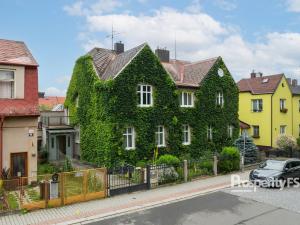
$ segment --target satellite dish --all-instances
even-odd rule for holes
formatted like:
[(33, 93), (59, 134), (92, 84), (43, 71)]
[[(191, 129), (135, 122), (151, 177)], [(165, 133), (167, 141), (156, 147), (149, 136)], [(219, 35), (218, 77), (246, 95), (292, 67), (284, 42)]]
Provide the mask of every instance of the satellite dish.
[(221, 78), (222, 77), (224, 76), (224, 72), (220, 67), (218, 70), (218, 74)]

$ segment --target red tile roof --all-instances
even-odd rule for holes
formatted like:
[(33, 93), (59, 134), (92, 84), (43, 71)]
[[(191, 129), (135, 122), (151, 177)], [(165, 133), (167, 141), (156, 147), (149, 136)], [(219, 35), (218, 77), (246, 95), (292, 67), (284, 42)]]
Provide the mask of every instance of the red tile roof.
[(34, 66), (38, 66), (38, 64), (32, 55), (27, 47), (24, 42), (18, 41), (0, 39), (0, 64), (22, 65)]
[(14, 99), (15, 100), (9, 100), (1, 101), (0, 116), (38, 116), (39, 114), (39, 110), (37, 106), (36, 105), (26, 101), (22, 100), (18, 100)]
[(194, 87), (198, 87), (201, 82), (203, 79), (208, 73), (212, 67), (219, 58), (220, 57), (215, 57), (217, 58), (213, 58), (196, 62), (191, 62), (179, 60), (170, 60), (170, 62), (162, 62), (162, 64), (172, 77), (177, 86), (181, 86)]
[(253, 94), (263, 94), (274, 93), (277, 88), (278, 85), (284, 75), (285, 74), (278, 74), (276, 75), (272, 75), (259, 77), (244, 79), (240, 80), (237, 84), (240, 92), (250, 92)]
[(65, 97), (50, 96), (46, 96), (43, 98), (39, 98), (39, 106), (43, 106), (42, 105), (47, 107), (47, 108), (51, 109), (57, 105), (60, 104), (64, 104), (65, 100)]
[(240, 120), (239, 119), (239, 124), (241, 129), (249, 129), (250, 127), (251, 126), (247, 123)]

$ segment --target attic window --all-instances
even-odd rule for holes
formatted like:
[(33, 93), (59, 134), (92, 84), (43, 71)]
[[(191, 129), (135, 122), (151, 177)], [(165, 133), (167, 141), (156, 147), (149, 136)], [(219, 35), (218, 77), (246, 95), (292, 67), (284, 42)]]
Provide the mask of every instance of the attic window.
[(270, 80), (268, 78), (264, 78), (262, 81), (262, 83), (266, 83)]

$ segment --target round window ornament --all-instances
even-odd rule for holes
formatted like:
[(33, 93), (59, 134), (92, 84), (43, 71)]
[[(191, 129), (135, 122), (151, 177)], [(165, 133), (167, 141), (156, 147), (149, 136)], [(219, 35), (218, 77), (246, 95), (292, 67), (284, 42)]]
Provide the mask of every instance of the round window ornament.
[(224, 72), (220, 67), (218, 70), (218, 74), (221, 78), (222, 77), (224, 76)]

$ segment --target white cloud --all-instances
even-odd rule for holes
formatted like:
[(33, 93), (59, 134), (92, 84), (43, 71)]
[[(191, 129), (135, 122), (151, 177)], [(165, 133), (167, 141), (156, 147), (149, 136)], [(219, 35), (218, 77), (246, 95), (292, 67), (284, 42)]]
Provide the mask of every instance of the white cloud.
[(58, 77), (55, 79), (58, 84), (64, 84), (69, 83), (69, 82), (71, 78), (71, 76), (61, 76), (59, 77)]
[(177, 43), (177, 58), (187, 60), (195, 61), (211, 57), (222, 56), (230, 70), (237, 80), (248, 75), (252, 69), (263, 72), (264, 74), (285, 72), (289, 75), (300, 77), (299, 63), (300, 53), (300, 33), (283, 33), (275, 32), (260, 36), (259, 42), (248, 42), (242, 36), (240, 31), (215, 19), (201, 10), (199, 1), (193, 1), (195, 9), (193, 14), (189, 8), (180, 11), (170, 8), (163, 7), (149, 15), (134, 15), (127, 13), (120, 13), (102, 14), (98, 15), (92, 14), (85, 15), (86, 25), (86, 29), (81, 35), (85, 50), (89, 50), (96, 45), (100, 47), (110, 48), (110, 39), (97, 39), (95, 34), (102, 33), (110, 33), (112, 21), (116, 30), (122, 33), (119, 37), (125, 44), (126, 49), (133, 47), (144, 42), (148, 42), (153, 49), (157, 47), (167, 47), (171, 52), (171, 56), (174, 56), (174, 50), (175, 32)]
[(121, 1), (117, 0), (97, 0), (91, 1), (77, 0), (79, 1), (75, 1), (72, 5), (67, 5), (62, 8), (70, 15), (75, 16), (93, 15), (97, 15), (114, 11), (114, 10), (122, 5)]
[(66, 96), (66, 90), (61, 90), (55, 87), (48, 87), (45, 91), (45, 95), (48, 96)]
[(287, 0), (287, 7), (288, 11), (295, 12), (300, 12), (300, 0)]
[(226, 0), (215, 0), (215, 4), (220, 8), (224, 10), (229, 11), (236, 9), (237, 7), (236, 3), (231, 2)]

